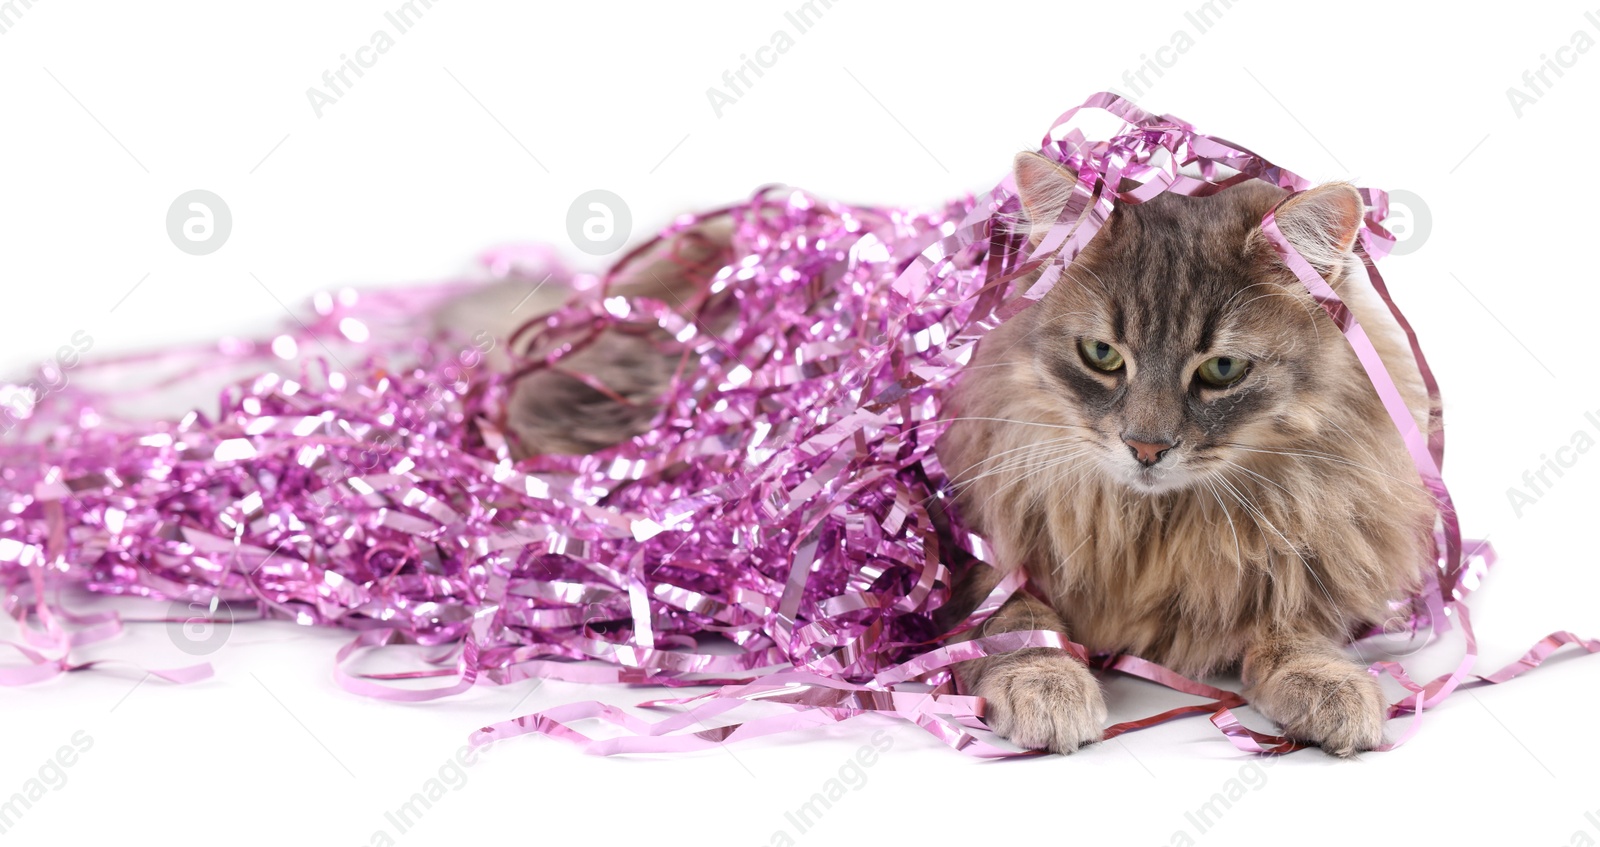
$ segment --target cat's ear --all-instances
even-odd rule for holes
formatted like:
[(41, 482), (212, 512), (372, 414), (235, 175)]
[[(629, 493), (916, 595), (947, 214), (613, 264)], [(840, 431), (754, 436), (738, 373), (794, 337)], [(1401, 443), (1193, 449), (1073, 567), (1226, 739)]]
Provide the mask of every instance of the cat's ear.
[(1072, 196), (1078, 177), (1056, 163), (1036, 153), (1022, 152), (1015, 157), (1013, 167), (1019, 198), (1030, 227), (1030, 240), (1037, 242), (1045, 236)]
[(1364, 203), (1357, 189), (1347, 182), (1336, 182), (1318, 186), (1295, 195), (1283, 203), (1274, 214), (1275, 221), (1286, 239), (1320, 273), (1326, 277), (1342, 266), (1352, 252), (1358, 237), (1364, 210)]

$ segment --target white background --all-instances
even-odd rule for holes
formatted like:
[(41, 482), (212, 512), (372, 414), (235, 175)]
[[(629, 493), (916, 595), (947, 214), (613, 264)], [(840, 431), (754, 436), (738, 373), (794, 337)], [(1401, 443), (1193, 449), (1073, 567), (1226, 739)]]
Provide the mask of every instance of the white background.
[[(15, 1), (0, 38), (5, 121), (0, 137), (0, 366), (16, 378), (83, 329), (99, 355), (276, 326), (288, 305), (323, 287), (435, 280), (471, 272), (479, 250), (504, 241), (551, 241), (582, 268), (597, 265), (566, 241), (566, 207), (580, 192), (606, 187), (631, 204), (637, 241), (678, 213), (738, 199), (769, 180), (856, 202), (927, 204), (994, 184), (1017, 150), (1033, 147), (1057, 114), (1104, 87), (1135, 93), (1124, 77), (1184, 31), (1195, 43), (1139, 91), (1141, 104), (1243, 144), (1306, 176), (1414, 191), (1430, 209), (1432, 236), (1411, 254), (1384, 260), (1384, 274), (1421, 335), (1445, 390), (1450, 447), (1446, 471), (1470, 535), (1490, 537), (1503, 561), (1473, 601), (1487, 669), (1505, 664), (1552, 629), (1600, 636), (1594, 526), (1600, 455), (1584, 455), (1518, 516), (1506, 492), (1581, 431), (1600, 438), (1583, 413), (1600, 409), (1595, 372), (1593, 147), (1600, 50), (1559, 54), (1575, 62), (1545, 91), (1529, 92), (1521, 76), (1595, 26), (1578, 3), (1520, 3), (1512, 10), (1441, 4), (1236, 2), (1203, 34), (1185, 16), (1199, 1), (1115, 5), (895, 4), (840, 0), (719, 118), (705, 92), (782, 28), (798, 1), (623, 4), (439, 2), (319, 118), (305, 92), (369, 39), (398, 0), (254, 4)], [(799, 843), (839, 843), (866, 835), (945, 844), (1031, 833), (1055, 843), (1169, 843), (1177, 830), (1219, 844), (1362, 838), (1565, 844), (1579, 831), (1600, 842), (1593, 704), (1600, 657), (1571, 657), (1508, 684), (1453, 696), (1402, 749), (1339, 763), (1312, 749), (1279, 761), (1205, 834), (1184, 817), (1253, 766), (1201, 718), (1137, 733), (1063, 757), (984, 765), (947, 750), (913, 727), (886, 724), (893, 748)], [(5, 843), (365, 843), (478, 725), (581, 698), (633, 703), (656, 692), (531, 682), (415, 706), (366, 700), (336, 687), (329, 667), (345, 635), (274, 623), (235, 627), (210, 680), (181, 687), (110, 669), (0, 692), (0, 796), (11, 794), (80, 729), (95, 739), (68, 777), (4, 834)], [(878, 726), (865, 720), (839, 729), (680, 756), (603, 760), (550, 740), (526, 737), (494, 746), (400, 843), (601, 842), (764, 844)], [(234, 214), (231, 240), (209, 257), (180, 253), (164, 232), (167, 205), (192, 187), (222, 195)], [(163, 667), (189, 663), (155, 624), (86, 654)], [(1126, 678), (1110, 684), (1116, 718), (1166, 700)], [(1453, 639), (1412, 659), (1424, 675), (1444, 669), (1460, 650)], [(1515, 85), (1536, 100), (1516, 115), (1506, 91)]]

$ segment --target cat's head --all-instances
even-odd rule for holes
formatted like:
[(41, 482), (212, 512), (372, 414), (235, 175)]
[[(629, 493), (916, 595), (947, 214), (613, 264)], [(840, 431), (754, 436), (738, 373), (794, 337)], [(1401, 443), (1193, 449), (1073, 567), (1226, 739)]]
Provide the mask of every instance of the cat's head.
[[(1087, 457), (1130, 488), (1154, 493), (1178, 489), (1229, 470), (1320, 426), (1330, 381), (1365, 380), (1358, 366), (1350, 375), (1350, 356), (1337, 329), (1281, 260), (1259, 228), (1262, 217), (1289, 193), (1254, 180), (1202, 199), (1166, 193), (1144, 204), (1121, 204), (1036, 308), (1029, 345), (1046, 391), (1060, 391), (1061, 417), (1088, 437)], [(1332, 183), (1301, 193), (1278, 208), (1274, 217), (1286, 238), (1335, 286), (1360, 268), (1352, 253), (1363, 211), (1361, 195), (1347, 183)], [(1036, 244), (1059, 215), (1075, 177), (1037, 154), (1023, 153), (1014, 163), (1019, 193)]]

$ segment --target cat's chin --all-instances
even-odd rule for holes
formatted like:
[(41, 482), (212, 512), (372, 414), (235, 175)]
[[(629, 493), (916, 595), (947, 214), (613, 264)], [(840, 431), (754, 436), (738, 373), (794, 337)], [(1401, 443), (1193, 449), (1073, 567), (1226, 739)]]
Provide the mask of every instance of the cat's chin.
[(1188, 487), (1193, 482), (1193, 475), (1183, 469), (1175, 468), (1132, 468), (1122, 467), (1114, 474), (1126, 487), (1136, 492), (1153, 495), (1167, 493)]

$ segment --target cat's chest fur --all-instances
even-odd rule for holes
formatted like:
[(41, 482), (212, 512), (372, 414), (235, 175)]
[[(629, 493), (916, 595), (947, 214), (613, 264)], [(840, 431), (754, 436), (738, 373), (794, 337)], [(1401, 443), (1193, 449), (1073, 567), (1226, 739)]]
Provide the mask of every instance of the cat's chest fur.
[[(1293, 519), (1276, 499), (1260, 500), (1256, 491), (1237, 490), (1252, 503), (1246, 510), (1227, 494), (1185, 491), (1133, 499), (1084, 479), (1069, 500), (1034, 503), (1043, 534), (1041, 548), (1025, 562), (1030, 576), (1070, 625), (1071, 636), (1094, 652), (1128, 652), (1198, 674), (1227, 665), (1242, 653), (1263, 622), (1282, 614), (1307, 614), (1295, 598), (1325, 565)], [(1350, 606), (1348, 596), (1329, 596), (1332, 604)]]

